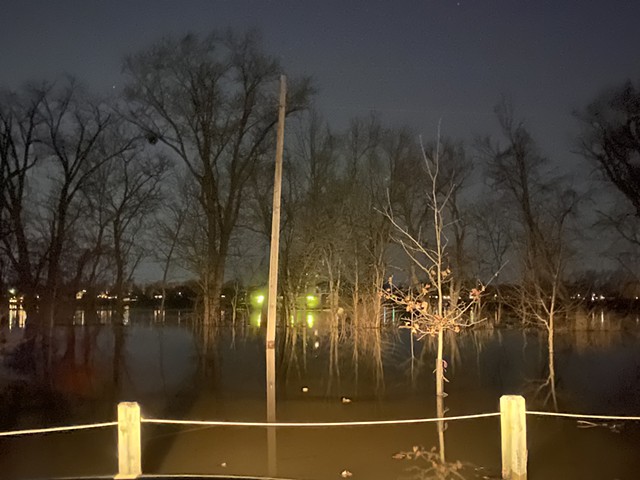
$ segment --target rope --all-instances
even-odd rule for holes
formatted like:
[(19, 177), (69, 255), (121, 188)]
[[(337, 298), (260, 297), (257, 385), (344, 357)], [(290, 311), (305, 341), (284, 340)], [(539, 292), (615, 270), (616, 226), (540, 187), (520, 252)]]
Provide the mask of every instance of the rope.
[[(210, 426), (255, 427), (275, 427), (284, 428), (293, 427), (314, 428), (337, 427), (375, 426), (413, 424), (485, 418), (500, 416), (500, 412), (445, 417), (389, 420), (359, 421), (335, 422), (242, 422), (183, 420), (161, 419), (141, 418), (141, 423), (172, 425)], [(92, 429), (117, 426), (118, 422), (99, 423), (71, 426), (0, 432), (0, 437), (4, 437), (46, 433)], [(640, 416), (619, 416), (563, 413), (536, 411), (525, 411), (529, 415), (600, 420), (640, 421)]]
[(242, 475), (232, 475), (210, 474), (147, 474), (149, 475), (143, 474), (139, 477), (140, 479), (149, 478), (156, 479), (161, 478), (173, 479), (180, 478), (191, 478), (200, 479), (207, 478), (223, 480), (295, 480), (281, 477), (249, 477)]
[(547, 416), (558, 417), (572, 418), (589, 419), (608, 420), (635, 421), (640, 421), (640, 417), (636, 416), (618, 416), (600, 415), (582, 414), (560, 413), (553, 412), (535, 411), (526, 411), (527, 415)]
[(101, 428), (106, 427), (117, 426), (119, 422), (107, 422), (103, 423), (99, 423), (72, 426), (43, 428), (37, 429), (23, 430), (4, 432), (0, 432), (0, 437), (16, 436), (23, 435), (46, 433), (57, 432), (62, 432), (75, 430), (79, 430)]
[(488, 413), (468, 415), (437, 418), (425, 418), (393, 420), (361, 421), (335, 422), (261, 422), (239, 422), (217, 421), (180, 420), (158, 419), (152, 419), (142, 418), (141, 423), (184, 425), (226, 426), (249, 427), (309, 427), (313, 428), (332, 427), (373, 426), (384, 425), (416, 424), (443, 421), (448, 421), (494, 417), (500, 416), (499, 412), (495, 413)]

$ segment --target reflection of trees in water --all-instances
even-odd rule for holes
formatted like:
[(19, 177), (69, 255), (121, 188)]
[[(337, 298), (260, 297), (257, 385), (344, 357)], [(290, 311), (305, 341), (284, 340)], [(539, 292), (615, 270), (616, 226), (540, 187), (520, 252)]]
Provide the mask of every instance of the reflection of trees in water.
[(195, 335), (194, 336), (197, 340), (195, 344), (198, 359), (197, 368), (197, 378), (210, 380), (212, 385), (216, 384), (218, 359), (217, 344), (221, 335), (222, 328), (216, 323), (207, 322), (202, 318), (194, 318), (189, 323), (192, 327)]
[[(447, 429), (447, 421), (437, 421), (436, 426), (438, 437), (438, 444), (427, 450), (421, 446), (413, 446), (411, 450), (395, 453), (393, 459), (411, 461), (412, 463), (407, 469), (408, 473), (407, 480), (448, 480), (495, 479), (501, 478), (499, 472), (491, 472), (484, 468), (471, 463), (458, 460), (448, 462), (446, 455), (445, 433)], [(444, 418), (447, 411), (445, 404), (445, 396), (436, 396), (436, 409), (438, 418)]]
[[(418, 343), (420, 347), (420, 351), (418, 361), (412, 364), (411, 368), (416, 370), (411, 375), (416, 378), (426, 371), (430, 373), (434, 372), (436, 367), (434, 365), (435, 353), (438, 348), (438, 338), (435, 336), (425, 336), (419, 340), (412, 334), (411, 339), (412, 344)], [(461, 364), (461, 358), (459, 340), (456, 333), (445, 331), (443, 338), (443, 359), (445, 360), (444, 375), (444, 382), (450, 381), (446, 377), (447, 371), (451, 371)]]
[(340, 330), (337, 326), (333, 325), (329, 330), (328, 336), (329, 344), (329, 361), (327, 390), (327, 394), (331, 394), (334, 381), (335, 381), (339, 391), (341, 382), (340, 373), (340, 359), (339, 355), (340, 347), (339, 343), (340, 339), (339, 334)]
[(550, 406), (555, 411), (559, 411), (559, 396), (558, 387), (561, 382), (557, 375), (556, 362), (556, 343), (560, 343), (559, 340), (568, 340), (568, 348), (576, 348), (576, 341), (580, 335), (578, 332), (572, 330), (563, 332), (560, 338), (557, 333), (552, 340), (548, 334), (544, 336), (544, 332), (539, 332), (537, 345), (538, 347), (538, 363), (540, 371), (538, 378), (528, 381), (525, 387), (525, 393), (529, 393), (531, 399), (544, 407)]
[(470, 330), (467, 333), (468, 337), (473, 345), (476, 359), (476, 368), (478, 372), (481, 370), (481, 366), (480, 361), (482, 353), (485, 351), (486, 346), (491, 342), (496, 342), (501, 346), (503, 339), (501, 329), (495, 329), (492, 327), (488, 328), (478, 328)]
[[(285, 344), (283, 354), (282, 371), (285, 378), (289, 376), (290, 372), (288, 370), (291, 368), (295, 369), (295, 373), (300, 377), (306, 369), (306, 346), (307, 328), (285, 328)], [(299, 343), (301, 344), (302, 352), (302, 365), (300, 365), (299, 356)]]
[(384, 390), (384, 373), (382, 357), (383, 349), (383, 343), (380, 320), (382, 316), (379, 296), (373, 294), (370, 302), (364, 302), (355, 306), (355, 311), (361, 310), (361, 313), (355, 317), (353, 325), (349, 329), (345, 329), (345, 333), (350, 336), (353, 346), (353, 353), (352, 355), (356, 385), (356, 393), (358, 384), (360, 370), (359, 365), (360, 354), (371, 360), (373, 367), (375, 382), (375, 391), (382, 393)]
[(414, 464), (407, 468), (408, 475), (400, 478), (408, 480), (471, 480), (478, 479), (488, 480), (501, 478), (499, 472), (492, 472), (483, 467), (479, 467), (468, 462), (454, 461), (456, 462), (445, 462), (441, 461), (440, 453), (436, 447), (434, 447), (428, 450), (420, 446), (413, 446), (412, 450), (394, 454), (393, 458), (400, 460), (408, 460)]
[(96, 346), (99, 328), (86, 326), (82, 327), (71, 325), (63, 326), (64, 338), (59, 342), (64, 344), (64, 350), (61, 356), (55, 359), (52, 371), (52, 380), (54, 388), (67, 395), (71, 395), (75, 397), (91, 397), (97, 394), (99, 388), (95, 363)]
[[(113, 418), (113, 402), (107, 408), (100, 408), (112, 388), (109, 382), (103, 382), (105, 362), (111, 352), (106, 352), (99, 346), (101, 333), (105, 330), (93, 314), (74, 316), (73, 312), (68, 315), (58, 314), (55, 327), (51, 330), (47, 342), (40, 342), (41, 331), (34, 334), (25, 331), (26, 342), (22, 344), (7, 357), (7, 365), (15, 375), (6, 379), (0, 406), (0, 417), (7, 419), (11, 418), (11, 425), (3, 422), (3, 427), (20, 426), (24, 418), (29, 418), (29, 424), (49, 425), (53, 422), (64, 422), (70, 417), (80, 420), (93, 420), (97, 418)], [(81, 323), (74, 321), (80, 319)]]
[[(457, 460), (451, 460), (447, 458), (446, 438), (447, 420), (435, 422), (437, 437), (437, 444), (430, 449), (426, 449), (420, 446), (414, 446), (412, 450), (398, 453), (393, 458), (411, 460), (413, 464), (407, 469), (411, 474), (406, 478), (417, 479), (451, 480), (456, 479), (478, 479), (501, 478), (497, 472), (490, 472), (485, 468)], [(463, 334), (447, 333), (444, 337), (445, 378), (457, 368), (464, 368), (462, 355), (462, 351), (465, 347), (474, 346), (476, 369), (480, 371), (480, 357), (489, 342), (495, 342), (497, 336), (498, 342), (502, 344), (502, 333), (491, 328), (478, 328), (468, 330)], [(411, 345), (411, 371), (412, 384), (415, 388), (415, 379), (422, 374), (429, 376), (434, 372), (434, 363), (435, 353), (438, 348), (438, 339), (434, 336), (426, 336), (418, 341), (409, 328)], [(448, 411), (446, 404), (447, 393), (443, 395), (436, 395), (436, 417), (445, 418)], [(415, 358), (415, 351), (419, 352)]]
[[(383, 328), (358, 328), (349, 321), (344, 321), (328, 312), (308, 312), (300, 313), (299, 318), (289, 323), (283, 333), (285, 337), (283, 363), (280, 367), (287, 381), (305, 377), (308, 373), (308, 368), (312, 368), (315, 364), (312, 360), (317, 357), (327, 355), (329, 363), (323, 363), (322, 367), (326, 373), (319, 376), (325, 380), (326, 395), (339, 394), (344, 387), (358, 395), (358, 386), (363, 383), (362, 372), (370, 373), (372, 378), (367, 377), (366, 385), (372, 385), (376, 396), (384, 393), (384, 376), (383, 357), (386, 350), (392, 343), (390, 336), (397, 335), (395, 328), (391, 331)], [(349, 364), (353, 368), (345, 368)]]
[[(445, 431), (447, 426), (445, 421), (438, 421), (436, 425), (438, 437), (438, 447), (437, 449), (438, 457), (436, 462), (435, 457), (431, 459), (434, 474), (439, 475), (435, 478), (448, 478), (449, 473), (456, 474), (456, 469), (448, 465), (445, 454), (446, 450), (445, 445)], [(444, 348), (451, 354), (447, 357), (452, 361), (445, 363), (444, 374), (446, 375), (448, 365), (452, 366), (460, 361), (460, 355), (458, 343), (456, 335), (449, 332), (445, 332), (444, 341)], [(439, 348), (437, 338), (432, 336), (427, 336), (423, 338), (424, 344), (422, 351), (420, 364), (423, 366), (428, 364), (434, 357), (433, 352)], [(448, 394), (444, 393), (440, 395), (436, 395), (436, 415), (440, 418), (444, 418), (447, 411), (445, 407), (445, 398)], [(442, 377), (445, 382), (450, 381), (444, 376)]]
[[(546, 377), (544, 377), (544, 373), (541, 374), (542, 379), (531, 382), (531, 387), (534, 389), (533, 394), (534, 398), (539, 400), (545, 406), (547, 406), (551, 400), (554, 411), (558, 411), (558, 397), (556, 388), (557, 384), (555, 362), (555, 354), (553, 346), (553, 342), (550, 339), (546, 346), (547, 348), (547, 361), (542, 363), (543, 368), (546, 372)], [(540, 346), (540, 350), (544, 349), (544, 345), (541, 341)]]

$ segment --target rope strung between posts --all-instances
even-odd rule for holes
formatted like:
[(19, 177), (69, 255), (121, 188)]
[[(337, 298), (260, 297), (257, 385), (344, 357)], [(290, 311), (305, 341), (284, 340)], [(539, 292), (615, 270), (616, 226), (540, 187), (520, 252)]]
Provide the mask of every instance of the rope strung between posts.
[(560, 413), (553, 412), (535, 411), (526, 411), (527, 415), (547, 416), (556, 417), (560, 417), (571, 418), (605, 420), (636, 421), (640, 421), (640, 416), (618, 416), (602, 415), (582, 414)]
[(141, 418), (142, 423), (183, 425), (218, 426), (257, 427), (309, 427), (313, 428), (336, 427), (393, 425), (426, 423), (433, 422), (483, 418), (500, 416), (499, 412), (494, 413), (488, 413), (468, 415), (437, 418), (428, 418), (389, 420), (359, 421), (335, 422), (242, 422), (216, 421), (179, 420), (159, 419), (155, 419)]
[[(141, 418), (141, 423), (173, 425), (213, 426), (250, 427), (277, 427), (281, 428), (296, 427), (318, 428), (333, 427), (376, 426), (429, 423), (443, 421), (450, 421), (496, 417), (500, 417), (500, 412), (445, 417), (387, 420), (331, 422), (250, 422), (180, 420)], [(117, 426), (118, 422), (108, 422), (60, 427), (56, 427), (0, 432), (0, 437), (4, 437), (37, 434), (92, 429)], [(539, 411), (526, 411), (527, 415), (597, 420), (640, 421), (640, 416), (620, 416), (606, 415), (562, 413)]]
[[(200, 480), (204, 478), (208, 478), (220, 480), (251, 480), (251, 477), (248, 477), (240, 475), (231, 475), (227, 474), (222, 477), (218, 474), (154, 474), (149, 477), (155, 479), (162, 479), (191, 478)], [(258, 477), (262, 480), (301, 480), (299, 479), (290, 479), (287, 477)], [(146, 475), (142, 475), (140, 478), (144, 479)], [(112, 480), (114, 478), (109, 476), (108, 480)], [(85, 476), (80, 479), (77, 480), (84, 480)]]
[(77, 430), (93, 429), (106, 427), (117, 426), (119, 422), (110, 422), (80, 425), (60, 427), (55, 427), (35, 429), (12, 431), (4, 432), (0, 432), (0, 437), (14, 436), (36, 434), (58, 432), (63, 432)]
[[(488, 413), (445, 417), (390, 420), (334, 422), (240, 422), (218, 421), (179, 420), (159, 419), (155, 419), (141, 418), (142, 423), (164, 424), (202, 426), (226, 426), (249, 427), (278, 427), (282, 428), (291, 427), (308, 427), (312, 428), (333, 427), (368, 426), (414, 424), (435, 422), (442, 421), (451, 421), (495, 417), (500, 416), (500, 412)], [(562, 413), (538, 411), (525, 411), (529, 415), (545, 416), (599, 420), (640, 421), (640, 417), (636, 416), (618, 416)]]

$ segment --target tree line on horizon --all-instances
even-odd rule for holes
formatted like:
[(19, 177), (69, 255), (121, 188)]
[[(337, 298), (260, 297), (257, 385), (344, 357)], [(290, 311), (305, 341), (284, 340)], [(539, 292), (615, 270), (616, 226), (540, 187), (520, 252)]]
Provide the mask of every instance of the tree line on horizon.
[[(121, 96), (105, 99), (91, 94), (74, 79), (36, 83), (0, 92), (0, 286), (4, 294), (10, 285), (25, 297), (24, 306), (42, 326), (49, 324), (76, 291), (108, 288), (119, 299), (123, 299), (142, 260), (150, 257), (161, 266), (165, 285), (175, 267), (189, 273), (198, 286), (198, 309), (205, 324), (219, 321), (221, 291), (226, 282), (265, 278), (270, 230), (278, 82), (283, 70), (275, 58), (262, 50), (259, 33), (248, 31), (166, 38), (123, 59), (126, 86)], [(559, 303), (568, 302), (572, 285), (594, 285), (595, 277), (579, 254), (579, 238), (597, 232), (615, 239), (621, 277), (637, 283), (631, 267), (640, 246), (640, 89), (631, 81), (604, 92), (575, 116), (583, 129), (575, 145), (596, 170), (612, 201), (611, 207), (590, 204), (587, 193), (556, 172), (507, 101), (494, 108), (500, 134), (481, 138), (471, 145), (439, 134), (424, 142), (409, 128), (388, 127), (376, 114), (353, 118), (346, 128), (337, 132), (313, 107), (315, 91), (311, 78), (289, 78), (281, 235), (280, 288), (285, 308), (295, 309), (296, 299), (323, 284), (331, 310), (348, 310), (355, 322), (379, 321), (380, 292), (394, 274), (410, 288), (423, 282), (425, 276), (402, 248), (400, 231), (424, 246), (439, 240), (430, 235), (434, 198), (442, 201), (443, 264), (450, 273), (447, 290), (453, 304), (479, 284), (507, 282), (530, 295), (517, 295), (521, 312), (540, 313), (541, 301), (553, 295)], [(437, 181), (430, 183), (426, 172), (437, 167)], [(583, 214), (597, 209), (597, 218)]]

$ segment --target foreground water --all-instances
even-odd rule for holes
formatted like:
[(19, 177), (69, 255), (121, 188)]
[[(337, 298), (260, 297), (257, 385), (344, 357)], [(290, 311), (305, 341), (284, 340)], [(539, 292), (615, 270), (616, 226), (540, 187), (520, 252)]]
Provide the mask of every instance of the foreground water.
[[(151, 312), (133, 313), (127, 326), (120, 328), (100, 323), (57, 326), (55, 348), (45, 368), (23, 356), (2, 355), (0, 415), (3, 430), (109, 421), (114, 420), (118, 401), (139, 401), (144, 417), (201, 420), (262, 421), (266, 420), (264, 332), (255, 318), (237, 322), (237, 327), (204, 332), (193, 328), (184, 315), (160, 319)], [(311, 422), (421, 418), (436, 416), (433, 371), (434, 348), (430, 341), (417, 342), (390, 321), (382, 330), (364, 329), (330, 330), (322, 313), (304, 313), (294, 325), (278, 332), (277, 359), (277, 421)], [(201, 473), (239, 475), (268, 475), (268, 453), (275, 454), (277, 476), (308, 480), (338, 478), (351, 472), (354, 479), (392, 479), (429, 478), (426, 457), (413, 460), (393, 458), (419, 445), (428, 451), (439, 444), (435, 424), (298, 429), (278, 429), (268, 451), (268, 433), (262, 428), (143, 425), (143, 472), (147, 473)], [(497, 411), (501, 394), (523, 394), (530, 410), (555, 410), (550, 398), (546, 337), (537, 331), (478, 330), (447, 339), (447, 416)], [(640, 352), (637, 322), (629, 318), (622, 328), (609, 329), (604, 322), (597, 330), (557, 334), (555, 383), (560, 411), (578, 413), (640, 415)], [(636, 479), (640, 471), (640, 426), (636, 422), (584, 424), (572, 419), (528, 416), (529, 470), (530, 479)], [(115, 428), (0, 439), (0, 477), (18, 479), (78, 475), (113, 474), (117, 469)], [(500, 462), (499, 418), (447, 422), (445, 437), (447, 461), (462, 463), (464, 478), (499, 478)]]

